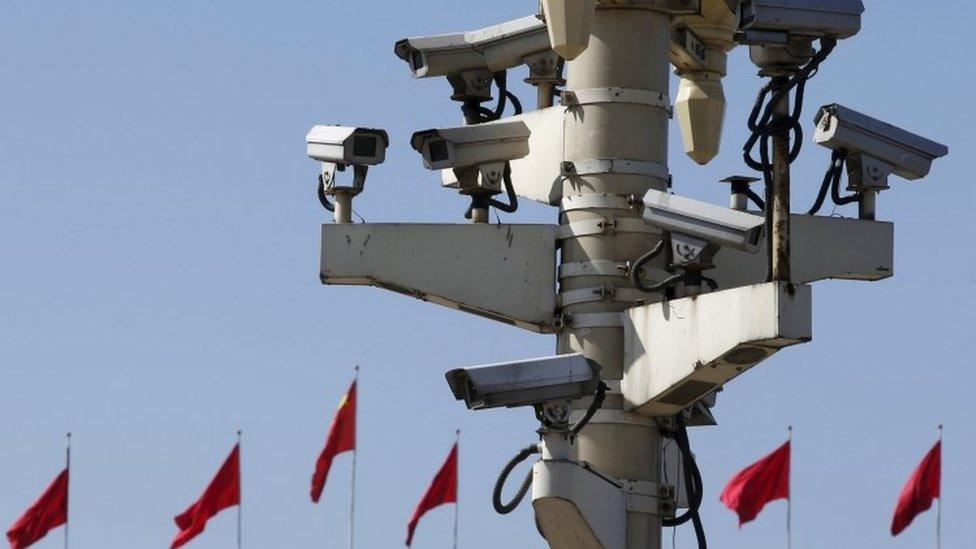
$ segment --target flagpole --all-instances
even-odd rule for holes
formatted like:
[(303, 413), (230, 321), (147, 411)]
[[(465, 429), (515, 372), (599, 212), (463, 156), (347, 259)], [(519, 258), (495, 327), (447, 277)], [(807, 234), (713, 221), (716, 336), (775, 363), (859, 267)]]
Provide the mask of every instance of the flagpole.
[[(68, 472), (69, 484), (70, 482), (71, 470), (71, 434), (69, 431), (66, 435), (66, 469)], [(64, 545), (65, 549), (69, 549), (69, 526), (70, 522), (66, 517), (64, 533)], [(66, 512), (66, 516), (70, 511), (70, 501)], [(70, 489), (67, 496), (70, 500)]]
[(242, 434), (242, 430), (238, 430), (237, 433), (238, 458), (239, 462), (239, 473), (238, 477), (239, 485), (239, 500), (237, 508), (237, 545), (238, 549), (242, 549), (242, 507), (243, 505), (242, 476), (240, 469), (241, 452)]
[[(351, 485), (350, 517), (349, 536), (349, 549), (354, 549), (355, 517), (356, 478), (358, 450), (358, 439), (353, 450), (352, 462)], [(356, 386), (356, 405), (353, 410), (354, 416), (354, 421), (357, 425), (355, 430), (358, 431), (358, 419), (359, 377), (360, 365), (355, 365), (355, 373), (354, 382)], [(354, 433), (354, 437), (358, 438), (358, 433)]]
[[(453, 548), (458, 549), (459, 515), (459, 502), (460, 500), (458, 487), (456, 487), (456, 497), (455, 506)], [(459, 445), (461, 433), (459, 428), (456, 432), (456, 444), (458, 447), (458, 453), (460, 450)], [(458, 458), (458, 477), (459, 475), (459, 464), (460, 460)]]
[[(792, 548), (792, 495), (792, 482), (790, 479), (790, 493), (787, 499), (787, 545), (788, 549)], [(793, 427), (791, 424), (788, 428), (788, 440), (790, 444), (790, 455), (791, 461), (789, 475), (792, 478), (792, 447)]]
[[(942, 493), (941, 486), (942, 482), (941, 463), (940, 464), (940, 469), (939, 482), (940, 486), (937, 510), (937, 530), (936, 535), (937, 549), (941, 549), (942, 511)], [(939, 430), (939, 443), (942, 444), (943, 438), (944, 427), (941, 423), (938, 428)], [(940, 456), (940, 463), (941, 461), (941, 454)]]

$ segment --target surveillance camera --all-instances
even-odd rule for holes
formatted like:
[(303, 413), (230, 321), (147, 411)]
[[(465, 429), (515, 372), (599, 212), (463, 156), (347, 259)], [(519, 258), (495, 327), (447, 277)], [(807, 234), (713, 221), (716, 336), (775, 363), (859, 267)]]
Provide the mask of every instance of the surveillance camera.
[(652, 226), (675, 235), (681, 235), (713, 245), (732, 248), (752, 253), (757, 251), (764, 232), (762, 217), (748, 213), (729, 209), (707, 203), (650, 189), (644, 197), (645, 210), (643, 216), (645, 222)]
[(396, 43), (394, 51), (396, 55), (408, 63), (414, 76), (418, 78), (455, 75), (460, 73), (486, 70), (493, 73), (522, 65), (528, 58), (551, 50), (546, 25), (533, 15), (471, 32), (405, 39)]
[(345, 166), (349, 165), (358, 166), (375, 166), (385, 161), (385, 151), (389, 144), (389, 138), (386, 131), (377, 129), (319, 125), (312, 128), (306, 136), (308, 157), (320, 162)]
[(857, 34), (861, 27), (861, 15), (865, 9), (862, 0), (743, 0), (740, 6), (739, 17), (739, 29), (746, 43), (788, 43), (791, 37), (807, 37), (811, 39), (828, 36), (840, 39), (848, 38)]
[(880, 189), (887, 188), (887, 178), (892, 172), (906, 179), (915, 180), (928, 175), (933, 160), (946, 156), (949, 150), (946, 146), (927, 139), (838, 104), (821, 107), (815, 118), (816, 127), (815, 142), (832, 150), (845, 152), (850, 168), (860, 168), (857, 173), (851, 172), (853, 186)]
[(523, 158), (529, 154), (528, 140), (531, 132), (526, 124), (520, 121), (501, 121), (477, 125), (421, 131), (414, 134), (411, 141), (413, 148), (422, 154), (425, 166), (432, 170), (454, 169), (463, 190), (472, 186), (483, 187), (493, 191), (500, 191), (503, 175), (507, 162)]
[(456, 400), (464, 400), (468, 409), (475, 410), (503, 407), (507, 408), (542, 405), (547, 402), (573, 400), (592, 395), (596, 390), (600, 382), (599, 374), (600, 368), (596, 363), (580, 354), (565, 355), (451, 370), (445, 376)]

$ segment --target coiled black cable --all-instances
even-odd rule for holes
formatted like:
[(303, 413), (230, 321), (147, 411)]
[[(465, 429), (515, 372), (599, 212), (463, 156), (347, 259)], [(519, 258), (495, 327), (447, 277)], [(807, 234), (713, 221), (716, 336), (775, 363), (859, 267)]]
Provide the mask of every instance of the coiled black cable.
[(653, 284), (649, 286), (643, 283), (641, 276), (641, 272), (646, 265), (664, 251), (666, 244), (666, 239), (662, 239), (653, 249), (636, 260), (631, 267), (629, 274), (632, 285), (639, 290), (646, 293), (656, 293), (665, 290), (686, 276), (682, 273), (675, 274), (659, 282)]
[(506, 164), (503, 175), (503, 178), (509, 203), (507, 204), (494, 199), (490, 199), (489, 204), (497, 209), (507, 213), (514, 213), (518, 208), (518, 203), (511, 177), (511, 170), (510, 165)]
[(462, 105), (462, 112), (466, 120), (473, 124), (480, 124), (495, 121), (501, 119), (507, 106), (509, 101), (511, 101), (516, 115), (522, 114), (523, 110), (522, 104), (515, 94), (508, 90), (507, 71), (500, 71), (494, 74), (494, 82), (498, 90), (498, 100), (494, 109), (489, 109), (483, 106), (476, 100), (465, 101)]
[(492, 501), (495, 511), (500, 514), (508, 514), (514, 511), (525, 497), (531, 487), (533, 472), (530, 470), (512, 500), (507, 504), (502, 501), (502, 492), (508, 477), (514, 469), (518, 465), (533, 455), (540, 452), (538, 444), (533, 444), (522, 449), (505, 465), (496, 481), (493, 492)]
[(582, 417), (569, 431), (576, 436), (589, 422), (593, 417), (597, 411), (601, 408), (605, 398), (608, 387), (602, 380), (598, 385), (596, 392), (590, 405)]
[(661, 522), (666, 527), (675, 527), (691, 521), (694, 528), (699, 549), (707, 549), (707, 540), (700, 515), (700, 509), (703, 498), (703, 483), (699, 468), (690, 447), (690, 443), (687, 432), (687, 427), (683, 415), (679, 414), (676, 418), (677, 428), (674, 437), (682, 454), (682, 460), (685, 483), (689, 501), (689, 508), (687, 512), (674, 519), (667, 519)]
[(318, 198), (321, 204), (327, 211), (331, 212), (335, 212), (335, 206), (329, 201), (325, 191), (326, 187), (324, 177), (321, 173), (318, 178), (319, 183), (317, 189)]
[[(751, 133), (743, 148), (743, 159), (749, 167), (762, 173), (765, 186), (765, 197), (762, 208), (766, 214), (766, 234), (772, 234), (772, 220), (771, 209), (765, 206), (772, 203), (773, 196), (772, 187), (773, 179), (769, 148), (771, 136), (792, 133), (794, 137), (788, 159), (791, 164), (799, 157), (803, 143), (803, 131), (800, 121), (804, 104), (806, 85), (819, 71), (821, 65), (835, 48), (837, 43), (836, 37), (825, 37), (820, 40), (820, 48), (806, 65), (801, 68), (791, 78), (775, 77), (761, 88), (748, 118), (747, 124)], [(777, 105), (795, 89), (796, 93), (791, 112), (787, 117), (778, 117), (775, 112)], [(772, 279), (772, 248), (767, 246), (767, 278)], [(758, 143), (760, 155), (759, 161), (752, 157), (752, 152)]]

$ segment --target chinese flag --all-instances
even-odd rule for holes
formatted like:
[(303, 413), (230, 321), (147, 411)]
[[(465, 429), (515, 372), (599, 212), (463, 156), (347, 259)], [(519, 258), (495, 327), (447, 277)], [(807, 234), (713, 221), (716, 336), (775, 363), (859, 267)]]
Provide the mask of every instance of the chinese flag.
[(69, 471), (65, 468), (39, 498), (13, 525), (7, 533), (7, 537), (10, 543), (11, 549), (24, 549), (45, 537), (49, 531), (67, 523), (68, 517)]
[(240, 487), (240, 448), (238, 443), (234, 448), (200, 498), (183, 513), (174, 519), (180, 530), (171, 545), (171, 549), (175, 549), (184, 545), (204, 531), (207, 521), (225, 509), (239, 505), (241, 500)]
[(327, 477), (333, 461), (336, 456), (341, 453), (355, 450), (356, 440), (356, 405), (357, 385), (355, 380), (341, 401), (338, 409), (329, 428), (324, 448), (317, 460), (311, 483), (311, 498), (314, 503), (318, 503), (325, 485)]
[(916, 517), (931, 508), (934, 499), (940, 498), (941, 478), (941, 454), (942, 444), (940, 440), (928, 453), (911, 476), (900, 494), (891, 527), (892, 536), (897, 536), (909, 526)]
[(777, 450), (735, 475), (723, 491), (720, 499), (728, 508), (737, 513), (740, 526), (755, 519), (767, 503), (780, 499), (790, 499), (790, 469), (791, 443), (787, 442)]
[(415, 509), (408, 524), (408, 534), (406, 542), (407, 547), (411, 545), (415, 529), (421, 517), (429, 511), (441, 505), (457, 502), (458, 446), (456, 442), (449, 455)]

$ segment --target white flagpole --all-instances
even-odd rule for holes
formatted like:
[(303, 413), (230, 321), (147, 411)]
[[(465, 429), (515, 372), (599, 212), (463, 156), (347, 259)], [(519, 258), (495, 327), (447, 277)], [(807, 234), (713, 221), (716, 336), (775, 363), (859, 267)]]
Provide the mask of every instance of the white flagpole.
[[(66, 514), (70, 514), (70, 487), (71, 465), (71, 434), (69, 431), (66, 435), (66, 470), (68, 471), (69, 485), (68, 495), (69, 503), (67, 511), (66, 509)], [(64, 533), (64, 545), (65, 549), (69, 549), (69, 527), (70, 521), (66, 519)]]
[(791, 530), (792, 522), (792, 498), (793, 494), (792, 485), (792, 447), (793, 427), (791, 424), (788, 428), (788, 439), (790, 443), (790, 460), (791, 460), (789, 473), (790, 479), (790, 491), (789, 496), (787, 499), (788, 504), (787, 511), (787, 545), (788, 549), (792, 549), (792, 534)]
[[(940, 475), (939, 482), (940, 486), (937, 510), (937, 530), (936, 535), (937, 549), (941, 549), (942, 511), (942, 492), (941, 488), (942, 484), (941, 465), (941, 452), (940, 455)], [(939, 427), (939, 443), (942, 444), (943, 438), (944, 426), (940, 424)]]
[(237, 508), (237, 545), (238, 549), (242, 549), (242, 515), (243, 497), (242, 482), (243, 472), (241, 467), (242, 455), (241, 457), (242, 451), (241, 445), (242, 441), (242, 430), (238, 430), (237, 435), (237, 441), (239, 460), (239, 474), (238, 478), (239, 482), (239, 502)]
[[(458, 482), (456, 488), (456, 499), (455, 506), (453, 548), (456, 549), (458, 548), (459, 527), (459, 504), (460, 500), (459, 487), (459, 477), (460, 469), (459, 465), (460, 461), (459, 456), (457, 461), (458, 465), (457, 468)], [(456, 443), (458, 448), (458, 452), (460, 452), (459, 443), (460, 441), (461, 431), (459, 428), (456, 432)]]
[[(358, 449), (358, 432), (354, 432), (354, 436), (356, 440), (352, 458), (351, 489), (350, 514), (349, 539), (349, 549), (354, 549), (355, 517), (356, 476)], [(355, 365), (355, 375), (354, 379), (356, 390), (356, 401), (354, 409), (354, 419), (356, 423), (356, 431), (358, 431), (359, 385), (359, 377), (360, 365)]]

